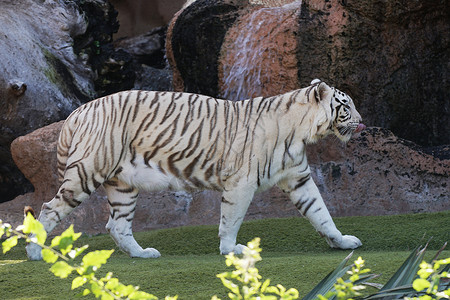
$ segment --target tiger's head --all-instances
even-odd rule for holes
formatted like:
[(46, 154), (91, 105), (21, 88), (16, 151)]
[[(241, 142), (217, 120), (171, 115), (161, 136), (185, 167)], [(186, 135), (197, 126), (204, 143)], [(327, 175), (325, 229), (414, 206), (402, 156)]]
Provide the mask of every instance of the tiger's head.
[(353, 101), (350, 96), (339, 90), (335, 88), (332, 88), (333, 94), (331, 101), (332, 113), (332, 120), (333, 118), (332, 128), (336, 136), (340, 139), (345, 142), (349, 140), (353, 134), (362, 131), (367, 127), (362, 123), (362, 118), (356, 109)]
[(367, 127), (362, 122), (361, 116), (356, 109), (353, 101), (350, 96), (334, 87), (330, 87), (325, 83), (315, 78), (311, 83), (314, 90), (320, 100), (321, 104), (327, 106), (326, 109), (331, 115), (331, 121), (327, 118), (329, 123), (327, 129), (336, 135), (342, 141), (347, 142), (353, 134), (363, 130)]

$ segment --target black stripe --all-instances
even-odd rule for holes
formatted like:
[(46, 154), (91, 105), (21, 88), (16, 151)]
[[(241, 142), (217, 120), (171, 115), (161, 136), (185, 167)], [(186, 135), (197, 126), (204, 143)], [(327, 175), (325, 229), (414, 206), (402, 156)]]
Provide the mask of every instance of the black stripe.
[(175, 156), (180, 155), (179, 151), (169, 156), (167, 160), (168, 166), (169, 171), (174, 175), (177, 177), (180, 177), (180, 172), (176, 166), (175, 166), (174, 162), (180, 159), (175, 160)]
[(133, 187), (129, 187), (127, 188), (116, 188), (116, 192), (117, 191), (121, 193), (130, 193), (134, 191), (136, 189)]
[(211, 164), (208, 168), (204, 173), (204, 177), (206, 181), (210, 181), (208, 180), (213, 176), (214, 164)]
[(222, 203), (230, 205), (234, 205), (235, 204), (227, 200), (223, 197), (222, 196), (221, 201)]
[(195, 166), (198, 162), (200, 158), (203, 154), (204, 150), (202, 150), (198, 156), (194, 158), (190, 164), (184, 169), (183, 173), (186, 178), (189, 178), (193, 172)]
[(298, 180), (297, 184), (295, 185), (293, 190), (296, 190), (302, 187), (310, 178), (310, 174), (306, 175), (308, 176), (302, 178)]
[(136, 201), (128, 202), (130, 203), (118, 202), (111, 202), (108, 200), (109, 205), (112, 207), (124, 207), (133, 205), (137, 202)]
[(305, 209), (304, 210), (303, 214), (305, 217), (308, 211), (315, 202), (317, 199), (318, 198), (314, 198), (310, 200), (309, 201), (309, 202)]
[(169, 105), (166, 110), (164, 115), (159, 124), (160, 125), (162, 125), (174, 112), (176, 108), (176, 105), (172, 98), (172, 100), (171, 103)]
[[(135, 103), (133, 115), (132, 120), (133, 123), (136, 119), (137, 115), (139, 111), (139, 106), (137, 102), (139, 101), (136, 101)], [(136, 100), (139, 100), (141, 92), (140, 89), (137, 93), (136, 98)]]

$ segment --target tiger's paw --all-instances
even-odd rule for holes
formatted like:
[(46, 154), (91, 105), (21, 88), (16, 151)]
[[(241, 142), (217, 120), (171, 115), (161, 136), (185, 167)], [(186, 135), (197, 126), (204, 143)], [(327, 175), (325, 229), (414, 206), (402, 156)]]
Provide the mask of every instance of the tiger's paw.
[(232, 252), (237, 255), (242, 254), (244, 250), (244, 249), (248, 248), (244, 245), (238, 244), (236, 245), (230, 249), (221, 249), (221, 254), (224, 255), (228, 254)]
[(41, 254), (42, 249), (41, 247), (34, 243), (31, 243), (27, 245), (26, 248), (27, 255), (29, 259), (35, 261), (42, 260), (42, 252)]
[(341, 239), (333, 239), (327, 240), (329, 245), (334, 248), (345, 249), (354, 249), (359, 247), (363, 244), (362, 243), (357, 237), (349, 235), (343, 235)]
[(142, 249), (141, 251), (134, 253), (130, 255), (131, 257), (144, 258), (157, 258), (161, 256), (160, 252), (157, 250), (153, 248), (145, 248), (147, 249)]

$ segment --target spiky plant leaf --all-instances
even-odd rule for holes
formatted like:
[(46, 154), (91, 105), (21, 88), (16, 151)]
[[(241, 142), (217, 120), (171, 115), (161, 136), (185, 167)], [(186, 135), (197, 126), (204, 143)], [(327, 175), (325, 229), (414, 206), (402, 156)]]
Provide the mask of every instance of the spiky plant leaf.
[(383, 287), (380, 291), (388, 290), (399, 287), (408, 285), (412, 285), (413, 280), (416, 276), (419, 266), (423, 259), (427, 245), (422, 249), (420, 249), (420, 246), (413, 250), (409, 256), (402, 265), (390, 279)]
[(394, 299), (403, 298), (408, 295), (412, 294), (417, 292), (412, 288), (412, 285), (408, 285), (406, 286), (400, 286), (390, 289), (385, 289), (382, 291), (378, 292), (375, 294), (363, 298), (368, 300), (368, 299), (372, 300), (373, 299)]
[(342, 277), (352, 266), (345, 266), (353, 254), (353, 250), (336, 268), (336, 269), (331, 272), (305, 296), (302, 300), (312, 300), (317, 298), (317, 295), (324, 295), (333, 288), (333, 286), (338, 278)]

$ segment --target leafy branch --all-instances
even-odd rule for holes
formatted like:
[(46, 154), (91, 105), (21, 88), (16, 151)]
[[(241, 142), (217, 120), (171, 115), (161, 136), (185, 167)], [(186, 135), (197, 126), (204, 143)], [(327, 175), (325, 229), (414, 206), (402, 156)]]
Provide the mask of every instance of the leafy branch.
[[(10, 251), (13, 247), (17, 245), (19, 239), (23, 239), (30, 243), (34, 243), (42, 247), (42, 254), (43, 260), (52, 265), (50, 271), (56, 276), (60, 278), (66, 278), (72, 274), (78, 274), (72, 281), (71, 288), (73, 290), (84, 286), (85, 288), (79, 295), (84, 296), (92, 293), (95, 297), (108, 300), (111, 299), (157, 299), (157, 297), (142, 291), (139, 291), (137, 287), (120, 283), (118, 279), (113, 277), (111, 272), (101, 278), (97, 278), (95, 273), (99, 268), (107, 262), (114, 250), (100, 250), (90, 252), (83, 256), (80, 264), (74, 263), (74, 260), (88, 248), (88, 244), (81, 247), (74, 247), (73, 243), (81, 236), (81, 233), (75, 233), (72, 225), (60, 235), (53, 238), (51, 242), (50, 246), (45, 245), (47, 234), (43, 225), (32, 216), (32, 214), (27, 214), (23, 224), (14, 229), (10, 224), (4, 223), (0, 220), (0, 237), (6, 234), (7, 239), (2, 244), (3, 253)], [(178, 298), (176, 297), (166, 297), (166, 300)]]
[[(259, 237), (249, 242), (247, 248), (244, 249), (242, 258), (240, 258), (231, 253), (226, 256), (226, 265), (235, 267), (235, 271), (225, 272), (217, 275), (221, 280), (224, 286), (230, 290), (228, 294), (229, 298), (233, 300), (242, 299), (259, 299), (263, 300), (282, 299), (287, 300), (296, 299), (300, 296), (298, 290), (292, 288), (288, 290), (281, 285), (274, 286), (270, 286), (270, 280), (268, 279), (263, 282), (260, 282), (261, 276), (255, 266), (256, 262), (261, 261), (260, 251), (261, 252)], [(220, 300), (216, 295), (211, 300)]]

